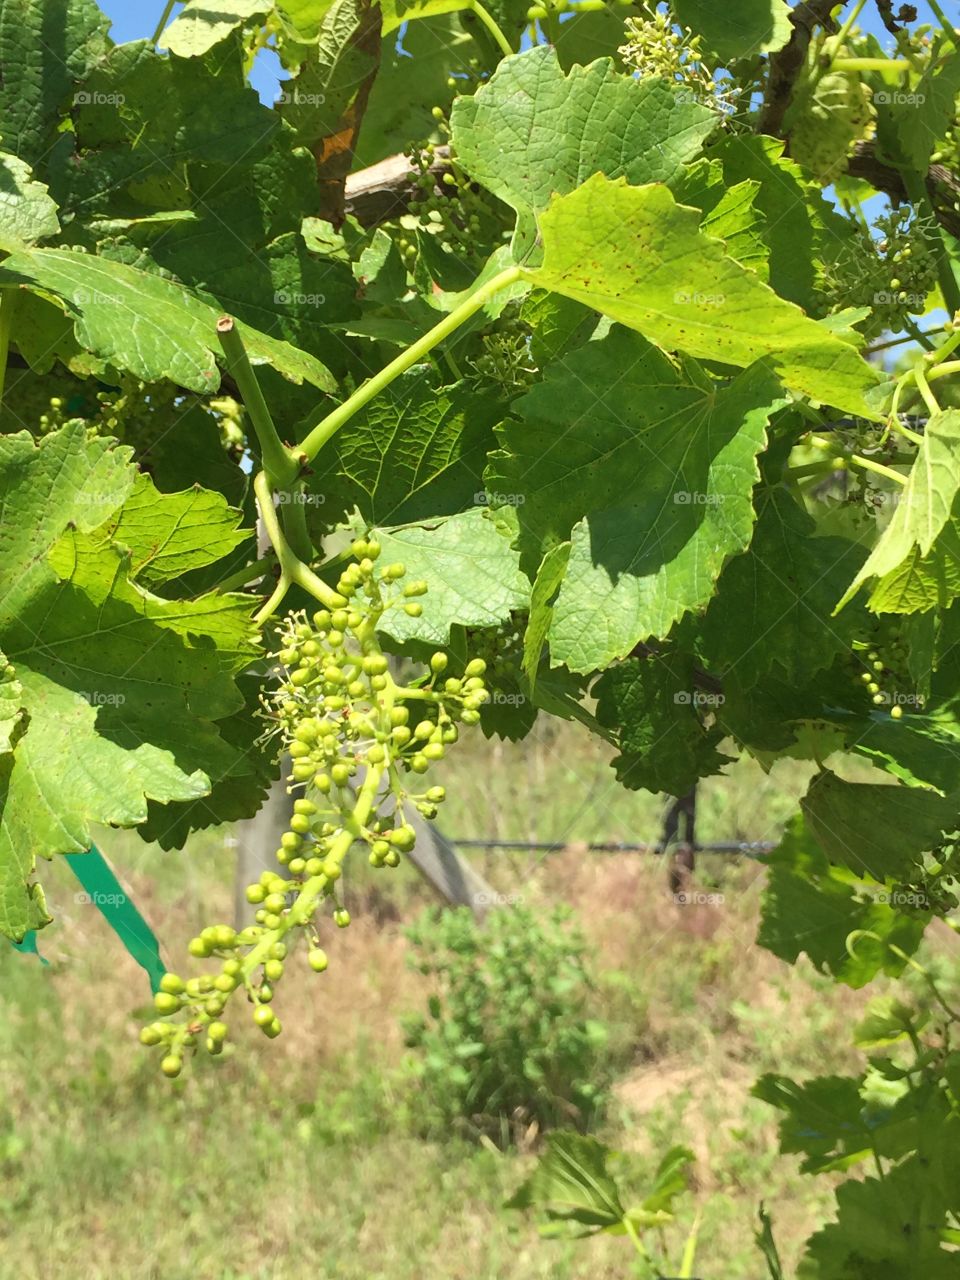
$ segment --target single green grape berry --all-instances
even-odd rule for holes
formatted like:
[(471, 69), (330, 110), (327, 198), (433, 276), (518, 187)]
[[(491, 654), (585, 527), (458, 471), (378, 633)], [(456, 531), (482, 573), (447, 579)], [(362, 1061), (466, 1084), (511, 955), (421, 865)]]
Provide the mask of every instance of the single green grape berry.
[(368, 545), (365, 539), (361, 538), (357, 538), (351, 544), (351, 550), (353, 554), (358, 560), (364, 558), (368, 553)]
[(323, 874), (323, 861), (319, 858), (313, 857), (307, 860), (305, 868), (306, 876), (313, 877)]
[(299, 668), (290, 675), (290, 683), (295, 687), (301, 687), (307, 683), (311, 678), (311, 673), (308, 669)]
[(369, 865), (375, 868), (381, 868), (383, 865), (383, 857), (371, 850), (368, 856)]
[(259, 1000), (262, 1004), (269, 1004), (273, 999), (274, 995), (273, 988), (265, 981), (261, 983), (257, 993)]
[(274, 931), (282, 924), (282, 917), (278, 914), (270, 912), (265, 912), (263, 918), (262, 923), (267, 930)]
[(465, 724), (472, 725), (479, 723), (481, 716), (479, 710), (465, 709), (462, 714), (461, 718)]
[(290, 827), (293, 832), (302, 835), (309, 833), (311, 826), (309, 816), (295, 812), (290, 819)]
[(410, 741), (412, 735), (410, 729), (404, 725), (398, 725), (391, 730), (391, 739), (399, 746), (403, 746)]
[(225, 925), (216, 926), (215, 933), (215, 945), (221, 949), (230, 949), (234, 947), (236, 943), (236, 932), (232, 927)]
[(365, 674), (370, 675), (375, 675), (382, 674), (388, 670), (388, 660), (384, 655), (375, 653), (366, 655), (362, 661), (362, 668)]
[(208, 958), (211, 952), (211, 948), (203, 938), (199, 937), (194, 937), (188, 944), (188, 953), (197, 958)]
[(289, 862), (292, 856), (293, 856), (291, 852), (281, 847), (275, 854), (276, 859), (281, 865), (286, 866)]
[(390, 715), (390, 723), (394, 726), (403, 726), (407, 724), (409, 719), (409, 712), (408, 708), (401, 706), (391, 708)]
[(405, 585), (403, 589), (403, 595), (406, 599), (424, 595), (428, 592), (428, 584), (422, 580), (416, 580)]
[(257, 905), (263, 902), (266, 895), (262, 885), (256, 884), (247, 887), (245, 893), (246, 901), (252, 905)]
[(453, 678), (449, 678), (444, 683), (444, 689), (447, 693), (456, 695), (461, 692), (462, 683), (459, 679)]
[(317, 773), (313, 780), (314, 787), (320, 792), (325, 794), (329, 792), (331, 788), (331, 779), (326, 773)]
[(211, 1056), (217, 1056), (222, 1053), (223, 1047), (222, 1042), (216, 1041), (208, 1036), (205, 1042), (206, 1049)]
[(182, 1059), (177, 1055), (171, 1054), (164, 1057), (161, 1063), (161, 1070), (166, 1077), (170, 1078), (175, 1078), (180, 1075), (182, 1068)]
[(903, 710), (899, 704), (895, 704), (891, 709), (891, 718), (898, 719), (902, 718)]
[(467, 665), (464, 673), (466, 677), (475, 677), (482, 676), (485, 672), (487, 668), (486, 662), (480, 658), (474, 658)]
[(262, 1028), (265, 1034), (270, 1038), (276, 1038), (281, 1032), (281, 1023), (275, 1016), (272, 1022)]
[(222, 968), (223, 972), (237, 977), (241, 974), (243, 966), (241, 961), (235, 957), (231, 957), (224, 961)]
[(385, 855), (383, 860), (384, 864), (392, 868), (399, 866), (401, 859), (399, 852), (394, 849), (392, 849)]
[(366, 691), (366, 687), (361, 680), (351, 682), (348, 686), (347, 691), (350, 696), (355, 699), (363, 697)]
[(276, 892), (272, 892), (266, 898), (264, 904), (267, 911), (277, 914), (283, 911), (286, 907), (286, 898), (284, 894)]
[(437, 651), (433, 654), (430, 660), (430, 666), (432, 671), (436, 674), (442, 673), (446, 668), (448, 664), (448, 657), (446, 653)]
[(208, 1026), (207, 1031), (208, 1037), (215, 1042), (221, 1042), (226, 1039), (228, 1032), (227, 1026), (223, 1022), (215, 1021)]
[(366, 553), (369, 558), (374, 561), (380, 556), (382, 548), (380, 543), (374, 539), (370, 539), (367, 543)]
[(294, 736), (297, 742), (297, 750), (291, 754), (298, 755), (302, 755), (306, 754), (300, 748), (299, 743), (311, 744), (317, 739), (317, 728), (315, 722), (309, 720), (305, 720), (298, 725), (295, 731)]
[(218, 994), (208, 998), (204, 1003), (204, 1011), (211, 1017), (216, 1018), (222, 1013), (225, 1006), (224, 996)]
[(291, 666), (299, 659), (299, 651), (295, 648), (281, 649), (277, 655), (283, 666)]
[(158, 1012), (165, 1016), (171, 1015), (179, 1010), (181, 1006), (179, 998), (171, 993), (163, 991), (158, 991), (154, 996), (154, 1006)]
[(423, 740), (431, 738), (436, 727), (435, 722), (428, 720), (423, 720), (417, 724), (414, 730), (414, 737)]
[(328, 958), (326, 952), (321, 948), (312, 948), (308, 954), (308, 963), (313, 971), (319, 973), (325, 971), (328, 966)]
[(323, 864), (323, 875), (331, 882), (335, 881), (340, 878), (342, 871), (340, 866), (334, 859), (326, 859)]
[(868, 693), (875, 694), (879, 691), (879, 685), (875, 681), (871, 681), (867, 686)]
[(341, 633), (345, 631), (348, 625), (349, 617), (347, 609), (337, 609), (331, 616), (331, 622), (334, 630)]
[(422, 605), (417, 602), (404, 604), (403, 609), (406, 614), (412, 618), (419, 618), (423, 613)]
[(872, 699), (874, 705), (882, 705), (885, 701), (885, 695), (881, 693), (876, 693)]
[(345, 928), (351, 923), (351, 917), (349, 911), (344, 908), (337, 908), (333, 914), (333, 918), (335, 925), (339, 928)]
[(255, 1009), (253, 1015), (254, 1022), (260, 1027), (264, 1027), (273, 1022), (276, 1016), (271, 1008), (260, 1003)]
[(269, 981), (274, 982), (278, 981), (282, 978), (284, 970), (284, 965), (282, 960), (276, 959), (268, 959), (263, 966), (265, 976)]
[(214, 979), (214, 985), (215, 989), (225, 994), (231, 993), (237, 987), (237, 979), (229, 974), (222, 973)]
[(300, 876), (304, 871), (306, 864), (306, 860), (302, 857), (299, 856), (291, 858), (287, 865), (290, 874), (294, 876)]
[(282, 960), (286, 959), (288, 952), (287, 946), (282, 942), (277, 942), (271, 945), (269, 953), (269, 958), (273, 959)]
[(884, 669), (884, 663), (880, 660), (876, 660), (872, 664), (874, 671), (878, 672), (882, 672)]
[(330, 772), (333, 782), (339, 786), (343, 786), (349, 781), (350, 775), (350, 771), (349, 766), (345, 763), (340, 761), (333, 765)]
[(164, 1038), (160, 1030), (153, 1025), (142, 1027), (139, 1036), (140, 1043), (149, 1047), (155, 1046), (160, 1043)]
[(298, 850), (302, 844), (302, 839), (300, 835), (295, 832), (286, 832), (281, 837), (281, 847), (292, 852)]
[(422, 754), (418, 752), (412, 756), (409, 763), (412, 771), (419, 774), (427, 772), (429, 768), (429, 760)]
[(426, 796), (429, 801), (434, 804), (441, 804), (445, 799), (445, 789), (441, 786), (433, 786), (426, 792)]
[(423, 756), (430, 760), (440, 760), (445, 756), (446, 752), (445, 748), (442, 743), (431, 741), (426, 744), (422, 749)]
[(367, 750), (367, 759), (369, 764), (380, 764), (385, 760), (386, 754), (382, 746), (378, 744), (374, 744)]
[(404, 852), (412, 850), (416, 841), (416, 836), (414, 828), (405, 824), (392, 832), (390, 836), (390, 844)]
[(164, 974), (160, 981), (159, 987), (161, 991), (174, 995), (179, 995), (184, 993), (185, 989), (185, 984), (179, 976), (171, 972)]
[(317, 611), (313, 615), (313, 625), (320, 631), (326, 631), (331, 625), (331, 613), (326, 609)]

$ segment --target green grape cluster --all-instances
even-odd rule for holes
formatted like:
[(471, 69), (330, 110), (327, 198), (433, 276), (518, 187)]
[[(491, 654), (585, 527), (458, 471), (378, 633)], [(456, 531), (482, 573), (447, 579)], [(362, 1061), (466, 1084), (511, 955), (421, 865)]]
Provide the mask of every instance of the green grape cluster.
[(904, 703), (911, 701), (911, 695), (904, 695), (901, 691), (903, 685), (910, 682), (906, 670), (908, 652), (902, 638), (894, 637), (884, 648), (883, 656), (877, 646), (869, 646), (864, 643), (854, 644), (854, 659), (857, 669), (855, 678), (865, 690), (873, 705), (878, 708), (889, 706), (891, 718), (897, 720), (902, 718)]
[(529, 327), (522, 321), (518, 307), (507, 307), (499, 319), (496, 328), (480, 337), (480, 352), (469, 360), (470, 364), (478, 378), (498, 384), (505, 395), (514, 395), (525, 391), (537, 377), (537, 369), (531, 356)]
[(319, 930), (319, 917), (329, 911), (334, 926), (344, 928), (351, 922), (340, 892), (343, 861), (354, 845), (366, 845), (372, 867), (396, 867), (416, 841), (405, 806), (412, 805), (427, 818), (434, 818), (445, 797), (444, 787), (419, 781), (459, 738), (459, 724), (475, 725), (487, 695), (484, 660), (471, 659), (460, 676), (447, 675), (448, 655), (436, 651), (423, 675), (401, 686), (394, 680), (376, 632), (384, 613), (394, 608), (419, 617), (427, 583), (407, 580), (403, 563), (379, 564), (381, 548), (374, 540), (359, 539), (337, 585), (344, 607), (288, 615), (279, 631), (280, 684), (264, 701), (269, 735), (292, 761), (289, 779), (294, 812), (275, 854), (280, 871), (267, 871), (247, 891), (247, 900), (256, 907), (255, 923), (239, 932), (225, 925), (209, 926), (188, 945), (192, 956), (219, 961), (219, 973), (185, 980), (173, 973), (165, 975), (154, 1003), (160, 1019), (142, 1029), (142, 1043), (163, 1047), (162, 1071), (171, 1078), (181, 1072), (184, 1056), (203, 1040), (210, 1055), (221, 1054), (229, 1031), (222, 1017), (231, 994), (242, 990), (251, 1005), (254, 1023), (271, 1039), (282, 1029), (273, 1007), (274, 986), (283, 975), (293, 937), (303, 933), (308, 940), (307, 963), (314, 972), (324, 972), (328, 963)]
[(937, 264), (932, 228), (904, 205), (878, 217), (875, 223), (876, 235), (858, 228), (823, 274), (822, 286), (830, 307), (866, 306), (871, 309), (870, 315), (859, 327), (869, 341), (888, 331), (899, 332), (910, 314), (922, 314), (926, 308), (926, 299), (937, 283)]
[(626, 67), (644, 77), (656, 77), (669, 81), (692, 95), (704, 105), (727, 115), (735, 109), (741, 87), (728, 79), (718, 79), (713, 68), (704, 60), (701, 37), (688, 28), (680, 26), (671, 12), (645, 3), (640, 5), (641, 15), (628, 17), (625, 24), (626, 42), (617, 50)]

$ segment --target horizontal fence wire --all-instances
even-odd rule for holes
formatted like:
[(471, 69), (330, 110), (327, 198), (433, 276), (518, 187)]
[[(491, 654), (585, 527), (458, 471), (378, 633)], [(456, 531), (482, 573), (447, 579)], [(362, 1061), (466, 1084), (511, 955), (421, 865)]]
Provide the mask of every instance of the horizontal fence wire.
[(487, 850), (504, 849), (548, 853), (557, 853), (572, 848), (589, 852), (614, 853), (646, 853), (659, 855), (672, 850), (689, 849), (697, 853), (715, 853), (738, 856), (759, 857), (778, 848), (778, 842), (759, 841), (751, 842), (696, 842), (690, 845), (682, 841), (668, 843), (582, 842), (576, 841), (554, 842), (521, 841), (497, 839), (462, 839), (447, 835), (451, 844), (458, 848), (474, 848)]

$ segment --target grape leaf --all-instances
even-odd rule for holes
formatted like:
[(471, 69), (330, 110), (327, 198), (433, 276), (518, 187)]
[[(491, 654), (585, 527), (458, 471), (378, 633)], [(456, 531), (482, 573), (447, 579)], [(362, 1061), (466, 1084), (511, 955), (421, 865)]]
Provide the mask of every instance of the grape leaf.
[(252, 17), (268, 14), (273, 8), (273, 0), (189, 0), (174, 20), (164, 31), (159, 44), (180, 57), (195, 57), (205, 53)]
[[(901, 913), (883, 901), (859, 896), (846, 871), (835, 869), (799, 815), (789, 824), (779, 848), (765, 858), (770, 870), (762, 902), (762, 919), (757, 941), (780, 958), (794, 964), (803, 951), (817, 969), (854, 988), (862, 987), (880, 971), (892, 976), (899, 974), (907, 962), (887, 946), (891, 943), (908, 956), (918, 947), (924, 931), (925, 921)], [(847, 937), (857, 930), (857, 941), (848, 950)]]
[(399, 607), (385, 614), (380, 629), (400, 641), (415, 639), (442, 646), (449, 640), (450, 626), (493, 627), (507, 620), (512, 610), (526, 607), (530, 585), (519, 569), (516, 556), (505, 537), (479, 507), (423, 526), (377, 531), (384, 561), (399, 561), (407, 566), (407, 580), (423, 579), (429, 582), (430, 590), (422, 599), (422, 617), (410, 618)]
[(691, 660), (674, 655), (630, 660), (607, 669), (590, 691), (597, 700), (596, 717), (602, 726), (615, 730), (620, 753), (612, 762), (619, 783), (634, 790), (644, 789), (676, 796), (686, 794), (699, 778), (717, 773), (730, 760), (715, 749), (725, 735), (721, 729), (705, 727), (698, 708), (716, 704), (716, 695), (702, 693), (695, 685)]
[(470, 176), (512, 207), (518, 214), (516, 249), (518, 255), (529, 252), (536, 236), (535, 215), (546, 208), (554, 193), (568, 194), (595, 173), (633, 183), (666, 182), (678, 175), (684, 162), (694, 157), (716, 125), (716, 114), (681, 95), (666, 81), (653, 78), (638, 80), (616, 73), (611, 59), (599, 59), (586, 67), (575, 65), (565, 77), (552, 47), (542, 46), (501, 61), (493, 77), (472, 96), (458, 98), (451, 114), (452, 140), (459, 160)]
[(103, 526), (99, 533), (106, 541), (121, 545), (131, 552), (129, 576), (151, 591), (193, 569), (211, 564), (227, 555), (249, 536), (247, 530), (237, 528), (241, 514), (229, 506), (221, 494), (198, 487), (175, 494), (160, 493), (149, 476), (140, 475), (120, 511)]
[(542, 1155), (533, 1173), (507, 1202), (507, 1207), (519, 1209), (535, 1208), (543, 1211), (550, 1225), (544, 1230), (549, 1234), (557, 1234), (557, 1230), (576, 1235), (586, 1235), (600, 1231), (621, 1230), (626, 1211), (621, 1201), (618, 1186), (606, 1169), (607, 1149), (594, 1138), (574, 1133), (559, 1132), (547, 1135), (547, 1152)]
[(875, 420), (878, 415), (866, 400), (866, 393), (882, 379), (851, 347), (783, 299), (724, 253), (722, 244), (699, 231), (697, 212), (678, 205), (664, 185), (633, 187), (597, 174), (569, 195), (557, 197), (539, 219), (544, 249), (543, 266), (522, 271), (526, 279), (589, 305), (668, 348), (677, 348), (699, 357), (742, 366), (767, 356), (787, 386), (821, 401)]
[(866, 874), (881, 882), (889, 877), (907, 880), (918, 872), (922, 854), (931, 849), (941, 840), (943, 831), (955, 829), (958, 815), (957, 802), (928, 791), (907, 787), (849, 783), (826, 770), (813, 780), (801, 805), (808, 828), (831, 862), (846, 866), (857, 875)]
[(877, 119), (877, 146), (881, 158), (894, 165), (925, 174), (933, 152), (955, 115), (957, 98), (960, 93), (960, 52), (947, 40), (941, 37), (935, 44), (929, 64), (910, 93), (875, 93), (873, 97)]
[(280, 116), (294, 129), (297, 142), (312, 148), (318, 143), (331, 137), (339, 129), (342, 116), (356, 97), (367, 77), (376, 69), (377, 59), (358, 37), (369, 20), (369, 4), (364, 0), (334, 0), (321, 20), (317, 42), (295, 78), (282, 82), (279, 103)]
[[(99, 257), (58, 249), (23, 250), (6, 259), (0, 268), (0, 287), (26, 284), (57, 301), (74, 319), (79, 344), (149, 382), (168, 378), (194, 391), (215, 392), (220, 384), (213, 349), (219, 311), (169, 280)], [(316, 358), (242, 324), (238, 326), (252, 359), (269, 361), (292, 382), (308, 382), (328, 392), (335, 385), (329, 372)]]
[(60, 227), (56, 206), (45, 185), (33, 179), (29, 166), (15, 156), (0, 152), (0, 247), (7, 253), (59, 233)]
[[(15, 669), (7, 660), (4, 654), (0, 651), (0, 757), (7, 755), (13, 749), (18, 730), (23, 720), (22, 685), (16, 677)], [(0, 761), (0, 768), (4, 767)]]
[(747, 688), (776, 665), (788, 679), (805, 685), (817, 671), (830, 666), (837, 654), (849, 652), (854, 637), (863, 629), (864, 617), (862, 609), (851, 610), (849, 617), (832, 618), (834, 605), (865, 556), (862, 546), (841, 537), (816, 537), (816, 523), (783, 487), (764, 490), (758, 502), (757, 524), (749, 550), (726, 565), (703, 624), (703, 643), (711, 666), (737, 670), (738, 679)]
[(0, 63), (4, 68), (0, 86), (0, 117), (5, 145), (25, 162), (35, 167), (44, 162), (58, 129), (61, 109), (91, 66), (109, 49), (109, 21), (93, 0), (0, 0)]
[(317, 498), (319, 514), (326, 524), (334, 524), (356, 507), (367, 524), (391, 525), (453, 514), (484, 501), (482, 474), (488, 453), (494, 444), (493, 427), (504, 412), (498, 400), (485, 398), (467, 383), (438, 388), (433, 372), (419, 368), (401, 377), (335, 434), (324, 450), (322, 471), (307, 486)]
[(91, 822), (134, 825), (147, 818), (147, 797), (163, 802), (199, 798), (209, 787), (206, 765), (221, 767), (236, 754), (219, 736), (214, 721), (235, 711), (240, 700), (233, 677), (258, 652), (252, 643), (248, 599), (238, 596), (207, 596), (194, 601), (167, 602), (145, 593), (129, 580), (127, 555), (91, 534), (125, 499), (136, 476), (125, 449), (110, 450), (108, 440), (88, 440), (80, 422), (43, 438), (38, 447), (27, 433), (0, 437), (0, 486), (6, 496), (0, 517), (3, 583), (0, 592), (0, 638), (21, 685), (26, 726), (0, 776), (0, 928), (14, 938), (47, 922), (41, 891), (30, 883), (36, 857), (85, 850), (91, 842)]
[(717, 54), (723, 63), (783, 49), (792, 34), (787, 0), (729, 0), (720, 7), (715, 0), (675, 0), (675, 12), (679, 22), (701, 36), (705, 48)]
[(761, 363), (727, 384), (714, 384), (691, 367), (679, 370), (669, 358), (636, 334), (617, 328), (548, 369), (546, 379), (517, 403), (524, 425), (506, 423), (500, 431), (504, 448), (492, 461), (486, 484), (516, 503), (522, 561), (532, 576), (549, 547), (570, 537), (572, 543), (566, 575), (555, 604), (549, 637), (552, 657), (578, 671), (593, 671), (626, 654), (641, 640), (664, 636), (684, 612), (705, 606), (726, 558), (748, 545), (753, 521), (752, 489), (759, 476), (755, 458), (763, 447), (768, 416), (782, 401), (777, 383)]
[[(863, 584), (873, 578), (881, 579), (871, 593), (870, 606), (878, 611), (910, 612), (903, 608), (889, 609), (890, 602), (895, 599), (913, 601), (915, 592), (923, 588), (917, 577), (924, 582), (930, 577), (924, 566), (924, 560), (931, 569), (940, 561), (927, 559), (945, 529), (950, 549), (957, 538), (951, 524), (960, 488), (960, 410), (948, 410), (930, 417), (915, 459), (902, 492), (893, 495), (896, 501), (893, 517), (837, 606), (838, 611), (852, 598)], [(933, 603), (943, 603), (939, 590)]]
[(571, 546), (570, 541), (555, 544), (544, 556), (533, 583), (530, 599), (528, 621), (524, 637), (524, 651), (522, 669), (530, 681), (531, 687), (535, 687), (537, 674), (542, 652), (547, 640), (553, 616), (553, 605), (567, 568)]

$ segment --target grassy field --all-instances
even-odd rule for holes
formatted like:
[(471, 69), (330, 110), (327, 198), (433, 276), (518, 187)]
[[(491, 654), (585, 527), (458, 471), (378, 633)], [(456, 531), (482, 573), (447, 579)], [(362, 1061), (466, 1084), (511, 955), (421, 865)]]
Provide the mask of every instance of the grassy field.
[[(136, 1044), (138, 1018), (150, 998), (144, 978), (90, 907), (74, 900), (78, 887), (65, 867), (43, 868), (56, 920), (40, 942), (49, 966), (0, 948), (0, 1069), (0, 1280), (188, 1280), (337, 1277), (347, 1280), (603, 1280), (636, 1275), (629, 1243), (614, 1237), (579, 1243), (541, 1241), (533, 1223), (501, 1206), (532, 1166), (532, 1151), (503, 1152), (463, 1137), (425, 1139), (398, 1017), (424, 1005), (423, 979), (406, 966), (403, 929), (429, 899), (413, 872), (355, 873), (347, 888), (355, 923), (331, 946), (331, 969), (322, 977), (291, 972), (277, 996), (286, 1032), (270, 1045), (252, 1027), (216, 1065), (200, 1059), (173, 1085), (159, 1077), (155, 1058)], [(699, 1275), (708, 1280), (760, 1280), (764, 1267), (751, 1242), (759, 1200), (771, 1210), (786, 1263), (829, 1210), (829, 1188), (801, 1178), (792, 1159), (779, 1156), (769, 1108), (747, 1096), (751, 1081), (765, 1069), (803, 1074), (848, 1069), (859, 1061), (839, 1030), (868, 996), (834, 988), (803, 965), (791, 970), (753, 944), (762, 870), (753, 862), (703, 858), (697, 883), (723, 895), (723, 901), (679, 907), (667, 893), (663, 863), (651, 857), (584, 854), (576, 841), (653, 839), (659, 830), (662, 802), (617, 789), (603, 748), (563, 725), (517, 747), (476, 742), (451, 755), (444, 826), (454, 836), (508, 835), (572, 845), (547, 859), (492, 855), (477, 862), (497, 888), (535, 906), (569, 902), (592, 943), (597, 981), (593, 1015), (607, 1023), (616, 1082), (614, 1101), (599, 1136), (632, 1157), (638, 1188), (666, 1147), (683, 1141), (696, 1151), (693, 1185), (672, 1243), (674, 1257), (697, 1208), (702, 1215)], [(173, 960), (201, 925), (230, 917), (232, 854), (223, 831), (200, 834), (186, 853), (164, 853), (123, 832), (103, 832), (102, 845)], [(702, 787), (700, 838), (765, 839), (777, 835), (810, 771), (782, 766), (772, 778), (746, 763)]]

